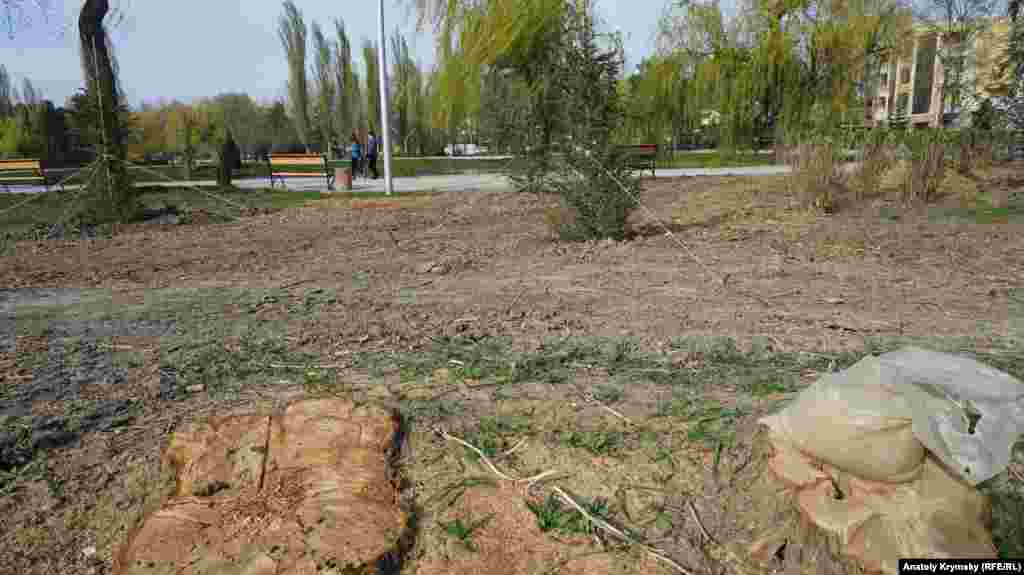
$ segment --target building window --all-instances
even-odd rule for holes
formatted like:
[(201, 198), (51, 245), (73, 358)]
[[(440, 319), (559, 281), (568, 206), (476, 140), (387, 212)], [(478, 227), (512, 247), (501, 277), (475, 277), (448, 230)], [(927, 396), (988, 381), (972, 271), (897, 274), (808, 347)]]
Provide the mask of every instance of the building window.
[(911, 72), (909, 66), (902, 66), (900, 72), (900, 80), (901, 84), (906, 84), (910, 82)]
[(880, 83), (883, 88), (887, 87), (888, 85), (888, 74), (886, 73), (882, 73), (880, 77)]
[(902, 116), (907, 115), (909, 111), (909, 94), (903, 93), (898, 96), (897, 104), (896, 109), (896, 116)]
[(885, 97), (881, 97), (878, 101), (878, 107), (882, 109), (886, 108), (887, 99)]

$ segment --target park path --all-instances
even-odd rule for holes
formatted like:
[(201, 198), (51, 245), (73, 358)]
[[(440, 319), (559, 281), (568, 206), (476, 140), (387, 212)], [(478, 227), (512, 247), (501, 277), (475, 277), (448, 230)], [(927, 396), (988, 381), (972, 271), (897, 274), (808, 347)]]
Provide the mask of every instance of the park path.
[[(457, 191), (498, 191), (511, 189), (512, 183), (506, 174), (462, 174), (393, 178), (393, 192), (430, 191), (446, 192)], [(788, 173), (789, 167), (774, 165), (720, 168), (660, 169), (655, 172), (655, 178), (733, 176), (759, 176), (778, 175)], [(195, 181), (163, 181), (137, 182), (135, 186), (156, 187), (216, 187), (216, 180), (199, 180)], [(297, 180), (286, 180), (287, 189), (295, 191), (325, 191), (326, 187), (322, 179)], [(357, 178), (353, 184), (353, 192), (385, 192), (384, 178), (372, 180)], [(269, 181), (267, 177), (235, 179), (233, 183), (241, 189), (262, 189), (268, 187)], [(43, 187), (19, 187), (9, 191), (28, 193), (37, 193), (45, 191)], [(66, 190), (75, 190), (79, 186), (66, 186)]]

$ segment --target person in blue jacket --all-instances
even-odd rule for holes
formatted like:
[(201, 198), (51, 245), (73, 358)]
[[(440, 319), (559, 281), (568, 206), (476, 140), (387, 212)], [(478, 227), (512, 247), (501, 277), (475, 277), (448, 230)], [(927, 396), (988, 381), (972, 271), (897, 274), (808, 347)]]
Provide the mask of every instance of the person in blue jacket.
[(352, 170), (352, 177), (354, 180), (359, 172), (359, 170), (362, 158), (362, 154), (361, 147), (356, 134), (353, 132), (351, 139), (351, 144), (350, 148), (351, 152)]

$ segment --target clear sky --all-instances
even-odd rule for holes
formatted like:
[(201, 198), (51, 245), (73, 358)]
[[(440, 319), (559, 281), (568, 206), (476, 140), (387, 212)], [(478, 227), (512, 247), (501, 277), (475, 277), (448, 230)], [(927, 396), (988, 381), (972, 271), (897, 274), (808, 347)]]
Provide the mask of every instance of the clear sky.
[[(287, 68), (276, 26), (283, 7), (280, 0), (110, 0), (119, 18), (107, 17), (120, 67), (120, 78), (130, 105), (161, 99), (190, 100), (226, 92), (245, 92), (262, 101), (284, 97)], [(25, 0), (25, 16), (32, 21), (20, 27), (13, 38), (0, 34), (0, 58), (18, 87), (26, 75), (43, 96), (60, 105), (82, 85), (77, 43), (77, 16), (82, 0), (51, 0), (45, 15), (33, 4), (39, 0)], [(619, 27), (625, 35), (629, 67), (653, 51), (657, 22), (668, 0), (598, 0), (597, 5), (611, 28)], [(377, 0), (294, 0), (310, 26), (316, 20), (329, 38), (333, 38), (333, 19), (342, 17), (355, 48), (361, 45), (363, 38), (377, 39)], [(416, 33), (413, 0), (385, 0), (385, 21), (389, 35), (396, 27), (407, 33), (413, 55), (425, 65), (433, 64), (433, 39), (429, 33)]]

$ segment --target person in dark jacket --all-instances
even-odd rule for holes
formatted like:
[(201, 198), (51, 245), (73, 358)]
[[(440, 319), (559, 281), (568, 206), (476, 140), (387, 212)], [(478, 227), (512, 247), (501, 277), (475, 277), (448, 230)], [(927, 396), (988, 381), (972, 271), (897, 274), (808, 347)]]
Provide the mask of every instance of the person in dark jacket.
[(362, 156), (361, 147), (358, 140), (357, 135), (352, 133), (350, 149), (352, 165), (352, 178), (354, 180), (359, 172)]
[(369, 169), (373, 175), (373, 179), (378, 179), (378, 174), (376, 165), (378, 145), (378, 141), (372, 129), (370, 131), (367, 146), (367, 153), (366, 153)]

